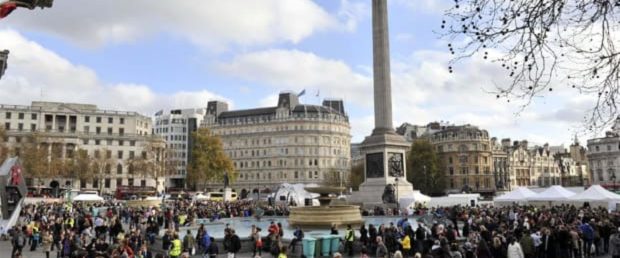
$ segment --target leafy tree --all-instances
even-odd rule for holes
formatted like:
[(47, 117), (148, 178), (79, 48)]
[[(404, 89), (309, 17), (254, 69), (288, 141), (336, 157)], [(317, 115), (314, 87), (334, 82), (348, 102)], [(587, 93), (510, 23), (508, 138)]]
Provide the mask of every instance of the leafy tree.
[(358, 190), (360, 185), (364, 182), (364, 164), (358, 164), (353, 166), (352, 165), (349, 175), (349, 186), (354, 190)]
[(68, 167), (71, 172), (70, 177), (74, 179), (77, 179), (83, 182), (88, 182), (92, 181), (95, 177), (95, 173), (92, 173), (92, 168), (91, 159), (88, 155), (88, 151), (83, 149), (79, 149), (75, 151), (73, 158), (68, 161)]
[(342, 172), (335, 169), (331, 169), (325, 173), (323, 177), (322, 185), (327, 186), (341, 186), (345, 187), (347, 186), (346, 177)]
[(40, 184), (43, 182), (39, 179), (49, 177), (49, 168), (48, 145), (44, 144), (41, 144), (39, 136), (37, 134), (33, 134), (23, 139), (17, 148), (18, 148), (17, 154), (21, 160), (22, 166), (26, 177), (39, 180), (36, 184)]
[(416, 139), (412, 144), (411, 149), (408, 155), (408, 168), (406, 177), (408, 181), (413, 183), (414, 188), (419, 190), (423, 193), (431, 195), (439, 195), (444, 193), (446, 188), (446, 177), (445, 172), (441, 167), (440, 160), (433, 145), (427, 139)]
[(223, 145), (220, 137), (212, 134), (208, 128), (201, 128), (192, 133), (193, 142), (192, 151), (193, 158), (189, 162), (187, 170), (187, 181), (192, 183), (195, 188), (197, 184), (205, 185), (209, 182), (222, 182), (225, 174), (228, 173), (228, 177), (231, 183), (237, 178), (232, 161), (226, 154), (223, 149)]
[[(505, 71), (510, 82), (504, 85), (497, 85), (494, 93), (500, 98), (523, 100), (522, 108), (527, 107), (535, 97), (551, 93), (555, 89), (562, 87), (593, 99), (589, 114), (584, 119), (588, 130), (599, 131), (615, 121), (619, 114), (618, 109), (620, 94), (620, 49), (614, 46), (618, 43), (620, 1), (549, 0), (543, 1), (521, 0), (502, 1), (492, 0), (462, 0), (455, 2), (453, 7), (446, 11), (446, 18), (441, 25), (443, 37), (450, 40), (449, 49), (455, 57), (452, 62), (457, 62), (466, 58), (479, 57), (493, 61)], [(448, 68), (452, 73), (452, 65)]]
[(49, 155), (48, 168), (46, 177), (51, 178), (66, 177), (70, 177), (72, 176), (68, 173), (69, 169), (69, 164), (63, 155), (63, 148), (62, 150), (63, 143), (51, 143), (51, 152)]
[(156, 185), (159, 185), (159, 181), (160, 177), (164, 176), (164, 169), (165, 163), (164, 156), (165, 142), (153, 139), (153, 140), (146, 142), (142, 149), (142, 153), (139, 157), (135, 157), (128, 160), (129, 165), (131, 166), (134, 173), (131, 173), (144, 178), (142, 179), (150, 178), (154, 178), (156, 182)]
[(6, 141), (6, 129), (5, 131), (4, 127), (0, 127), (0, 162), (4, 162), (9, 155), (10, 154), (10, 150)]
[(95, 150), (92, 157), (91, 156), (91, 161), (90, 170), (94, 177), (94, 179), (97, 179), (99, 187), (99, 192), (102, 192), (103, 180), (107, 177), (111, 177), (112, 172), (111, 172), (113, 168), (115, 168), (117, 161), (112, 154), (110, 150), (104, 148)]

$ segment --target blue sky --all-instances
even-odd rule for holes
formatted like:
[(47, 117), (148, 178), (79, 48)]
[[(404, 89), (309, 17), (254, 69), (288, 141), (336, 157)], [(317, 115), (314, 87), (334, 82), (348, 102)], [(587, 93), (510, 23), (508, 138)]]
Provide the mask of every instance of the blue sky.
[[(6, 75), (0, 83), (0, 104), (26, 104), (38, 100), (94, 103), (103, 108), (139, 111), (150, 115), (160, 109), (202, 107), (211, 99), (228, 100), (235, 109), (275, 105), (275, 96), (281, 91), (308, 91), (301, 101), (316, 104), (326, 97), (343, 98), (351, 120), (353, 141), (361, 141), (372, 129), (372, 54), (370, 0), (267, 0), (253, 1), (235, 0), (219, 1), (195, 0), (177, 1), (167, 0), (151, 1), (89, 0), (87, 5), (77, 0), (56, 0), (52, 9), (18, 10), (0, 22), (0, 49), (11, 49), (10, 65)], [(500, 101), (484, 91), (506, 80), (497, 67), (476, 57), (456, 66), (454, 75), (446, 70), (450, 57), (445, 44), (433, 30), (439, 29), (443, 10), (452, 1), (442, 0), (389, 0), (395, 126), (403, 122), (422, 124), (434, 121), (447, 121), (457, 124), (469, 123), (482, 127), (498, 138), (526, 139), (541, 144), (547, 142), (554, 144), (569, 143), (591, 99), (558, 90), (556, 95), (541, 98), (518, 116), (514, 115), (520, 106)], [(320, 98), (313, 96), (320, 91)]]

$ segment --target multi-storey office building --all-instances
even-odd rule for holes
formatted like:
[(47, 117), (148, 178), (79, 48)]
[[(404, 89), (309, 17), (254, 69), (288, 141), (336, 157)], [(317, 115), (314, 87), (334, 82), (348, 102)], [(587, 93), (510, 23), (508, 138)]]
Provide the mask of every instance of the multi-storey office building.
[(162, 189), (163, 178), (143, 177), (141, 171), (135, 171), (132, 161), (137, 158), (142, 157), (159, 161), (163, 159), (164, 151), (163, 141), (158, 137), (152, 135), (152, 122), (150, 118), (134, 112), (115, 111), (98, 109), (96, 105), (49, 102), (39, 102), (35, 101), (29, 106), (7, 105), (0, 105), (0, 125), (3, 125), (6, 132), (6, 141), (9, 148), (19, 148), (22, 141), (35, 134), (40, 138), (44, 147), (48, 148), (49, 155), (57, 155), (63, 158), (72, 158), (78, 150), (84, 150), (93, 158), (104, 156), (107, 161), (104, 175), (97, 175), (89, 182), (66, 178), (55, 178), (43, 179), (44, 183), (54, 187), (69, 185), (76, 187), (101, 189), (105, 192), (113, 192), (117, 186), (153, 186)]
[(166, 162), (175, 167), (167, 175), (168, 180), (165, 186), (173, 188), (183, 188), (185, 185), (185, 179), (187, 172), (187, 165), (191, 157), (191, 134), (196, 131), (203, 119), (206, 113), (206, 108), (199, 108), (195, 109), (182, 109), (170, 110), (167, 114), (162, 111), (155, 114), (155, 118), (154, 133), (161, 136), (166, 142), (167, 157)]
[[(321, 106), (301, 104), (294, 93), (281, 93), (276, 107), (229, 111), (226, 102), (210, 101), (202, 125), (211, 129), (214, 134), (221, 136), (225, 152), (232, 158), (238, 177), (232, 187), (243, 195), (248, 192), (266, 188), (272, 189), (283, 183), (321, 183), (332, 174), (338, 174), (338, 180), (346, 180), (350, 167), (350, 128), (348, 118), (342, 100), (324, 100)], [(222, 184), (213, 183), (210, 187), (221, 188)]]
[(490, 146), (491, 142), (487, 131), (471, 125), (465, 125), (461, 126), (449, 126), (442, 130), (433, 134), (430, 140), (437, 150), (439, 156), (443, 163), (445, 172), (448, 177), (447, 184), (448, 192), (460, 192), (465, 190), (478, 193), (493, 193), (495, 190), (495, 179), (491, 169), (493, 165), (493, 153)]

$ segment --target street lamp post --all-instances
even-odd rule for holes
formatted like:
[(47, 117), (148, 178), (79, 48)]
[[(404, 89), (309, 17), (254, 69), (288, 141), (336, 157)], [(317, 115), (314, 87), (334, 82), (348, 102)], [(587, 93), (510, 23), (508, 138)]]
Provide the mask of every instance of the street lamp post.
[(610, 180), (611, 179), (613, 183), (612, 187), (615, 193), (617, 189), (616, 188), (616, 178), (615, 174), (613, 174), (610, 176)]

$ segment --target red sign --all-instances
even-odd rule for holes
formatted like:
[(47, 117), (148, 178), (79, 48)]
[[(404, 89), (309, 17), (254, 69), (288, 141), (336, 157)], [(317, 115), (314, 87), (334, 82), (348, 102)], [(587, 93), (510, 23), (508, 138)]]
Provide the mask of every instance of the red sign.
[(15, 165), (11, 167), (10, 174), (10, 178), (9, 185), (11, 185), (16, 186), (20, 184), (21, 180), (22, 169), (21, 166)]

